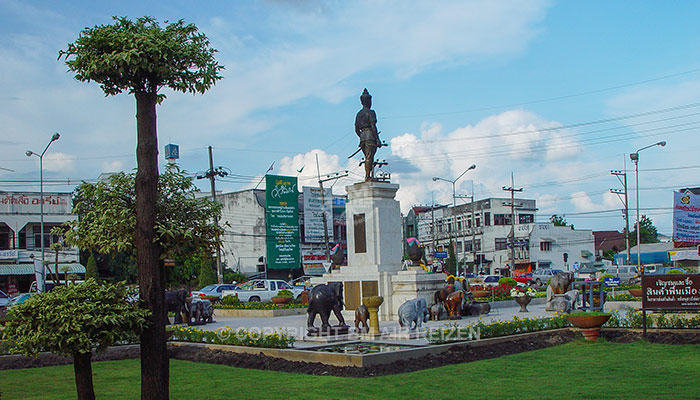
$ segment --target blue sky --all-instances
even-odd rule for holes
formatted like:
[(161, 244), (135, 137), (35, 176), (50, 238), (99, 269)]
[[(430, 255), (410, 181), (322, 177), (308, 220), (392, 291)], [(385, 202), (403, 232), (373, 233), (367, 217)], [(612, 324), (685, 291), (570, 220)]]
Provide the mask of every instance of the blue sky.
[[(192, 173), (207, 169), (207, 145), (213, 145), (215, 164), (229, 168), (237, 176), (217, 183), (224, 192), (254, 186), (273, 161), (274, 173), (298, 175), (302, 185), (315, 185), (317, 154), (322, 174), (350, 169), (351, 175), (335, 184), (334, 191), (342, 194), (344, 186), (362, 180), (358, 160), (346, 158), (358, 147), (353, 125), (363, 87), (372, 93), (382, 139), (391, 144), (377, 155), (388, 160), (393, 182), (402, 185), (398, 195), (404, 211), (414, 204), (451, 203), (451, 185), (432, 181), (433, 175), (452, 180), (474, 162), (478, 167), (458, 181), (457, 194), (470, 194), (473, 181), (476, 197), (506, 196), (512, 170), (523, 197), (538, 199), (540, 221), (557, 212), (580, 229), (622, 229), (621, 202), (607, 190), (622, 187), (608, 171), (622, 168), (631, 151), (665, 139), (667, 147), (647, 149), (640, 154), (640, 205), (664, 234), (671, 234), (672, 188), (700, 185), (697, 131), (700, 125), (699, 5), (695, 2), (641, 2), (453, 1), (431, 2), (395, 1), (351, 2), (332, 1), (148, 2), (52, 2), (0, 0), (0, 166), (0, 184), (0, 190), (38, 189), (38, 185), (15, 181), (38, 179), (38, 162), (23, 155), (28, 148), (40, 152), (56, 130), (62, 135), (45, 156), (46, 179), (95, 179), (99, 173), (135, 168), (135, 100), (127, 94), (105, 98), (97, 85), (76, 82), (56, 56), (85, 27), (110, 23), (112, 14), (134, 18), (148, 14), (162, 21), (181, 19), (197, 24), (219, 51), (217, 60), (226, 67), (223, 80), (203, 97), (170, 93), (158, 110), (159, 148), (169, 142), (181, 145), (181, 166)], [(627, 160), (630, 206), (634, 207), (634, 166)], [(52, 184), (46, 190), (72, 190), (72, 186)]]

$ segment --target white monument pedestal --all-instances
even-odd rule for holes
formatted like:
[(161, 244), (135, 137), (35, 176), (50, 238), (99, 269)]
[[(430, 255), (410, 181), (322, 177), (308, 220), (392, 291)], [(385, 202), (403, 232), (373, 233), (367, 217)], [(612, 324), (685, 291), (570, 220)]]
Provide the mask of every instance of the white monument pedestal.
[(402, 271), (403, 246), (402, 227), (399, 202), (394, 199), (399, 186), (388, 182), (362, 182), (346, 187), (348, 198), (346, 206), (348, 265), (317, 278), (311, 278), (312, 285), (340, 282), (344, 283), (344, 294), (345, 310), (343, 314), (348, 324), (353, 325), (355, 308), (362, 304), (362, 297), (383, 296), (384, 302), (379, 309), (380, 321), (397, 320), (397, 309), (404, 301), (418, 297), (424, 298), (431, 305), (433, 292), (444, 285), (444, 277), (440, 274), (429, 274), (423, 270)]

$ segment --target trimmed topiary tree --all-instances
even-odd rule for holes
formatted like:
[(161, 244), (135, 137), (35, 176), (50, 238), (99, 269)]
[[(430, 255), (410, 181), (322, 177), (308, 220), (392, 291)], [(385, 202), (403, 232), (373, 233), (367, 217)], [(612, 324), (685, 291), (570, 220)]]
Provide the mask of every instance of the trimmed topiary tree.
[(3, 339), (8, 343), (12, 352), (33, 356), (37, 356), (39, 352), (48, 351), (73, 358), (75, 378), (78, 399), (82, 400), (95, 399), (92, 379), (91, 360), (93, 350), (99, 352), (118, 341), (137, 341), (139, 334), (145, 326), (149, 312), (128, 301), (128, 290), (124, 283), (102, 285), (91, 278), (83, 283), (67, 286), (57, 286), (52, 291), (32, 296), (22, 303), (14, 306), (8, 311), (9, 319), (3, 332)]
[(508, 277), (503, 277), (498, 280), (498, 284), (501, 285), (506, 285), (513, 286), (511, 287), (517, 286), (517, 282), (515, 279)]
[(606, 279), (604, 278), (614, 278), (614, 275), (610, 274), (603, 274), (605, 275), (601, 275), (598, 279), (598, 281), (602, 282)]

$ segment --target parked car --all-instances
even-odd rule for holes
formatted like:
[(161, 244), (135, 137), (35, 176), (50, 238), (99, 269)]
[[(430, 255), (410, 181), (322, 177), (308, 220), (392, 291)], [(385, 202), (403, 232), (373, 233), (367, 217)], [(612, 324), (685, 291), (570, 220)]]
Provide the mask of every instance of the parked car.
[(637, 282), (638, 275), (638, 271), (636, 266), (628, 265), (615, 265), (608, 267), (604, 270), (603, 274), (610, 274), (615, 277), (620, 278), (620, 281), (627, 284), (633, 284)]
[(245, 302), (251, 301), (258, 302), (260, 301), (265, 302), (270, 301), (272, 297), (276, 296), (279, 290), (286, 289), (291, 291), (294, 298), (301, 298), (301, 293), (305, 288), (301, 286), (292, 286), (282, 280), (257, 279), (242, 283), (233, 291), (227, 290), (223, 292), (223, 296), (234, 295), (238, 297), (240, 301)]
[(192, 297), (198, 297), (203, 299), (207, 299), (211, 301), (219, 301), (222, 296), (222, 292), (225, 290), (236, 290), (237, 286), (233, 284), (212, 284), (200, 289), (197, 291), (190, 292)]
[(674, 269), (679, 270), (684, 274), (688, 274), (686, 270), (680, 267), (673, 267), (661, 266), (663, 267), (658, 267), (653, 270), (654, 271), (649, 271), (645, 266), (645, 274), (650, 275), (655, 275), (668, 274), (668, 272)]
[(492, 286), (498, 286), (498, 281), (504, 276), (500, 275), (487, 275), (483, 280), (483, 284), (485, 287)]
[(550, 278), (558, 273), (563, 272), (562, 270), (558, 269), (544, 268), (535, 270), (532, 274), (532, 279), (534, 280), (535, 284), (539, 286), (546, 285)]
[(529, 272), (524, 272), (516, 275), (514, 278), (517, 282), (526, 285), (534, 284), (533, 277), (533, 273)]

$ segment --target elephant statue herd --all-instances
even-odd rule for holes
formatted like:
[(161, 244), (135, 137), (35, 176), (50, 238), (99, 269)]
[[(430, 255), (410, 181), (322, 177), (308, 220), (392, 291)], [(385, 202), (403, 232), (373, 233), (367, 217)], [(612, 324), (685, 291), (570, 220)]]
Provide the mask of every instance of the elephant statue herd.
[[(172, 312), (175, 314), (174, 323), (177, 324), (187, 323), (189, 325), (200, 325), (213, 322), (213, 318), (214, 310), (213, 306), (209, 300), (189, 297), (186, 290), (165, 291), (165, 295), (166, 312)], [(186, 320), (183, 320), (183, 315), (185, 316)]]
[[(309, 293), (308, 300), (307, 334), (311, 336), (338, 334), (347, 333), (349, 328), (346, 324), (342, 314), (342, 310), (344, 306), (343, 299), (343, 284), (336, 281), (336, 283), (323, 284), (313, 287)], [(338, 321), (338, 325), (332, 326), (328, 323), (332, 311)], [(322, 324), (320, 328), (314, 327), (314, 322), (317, 315), (320, 315)]]

